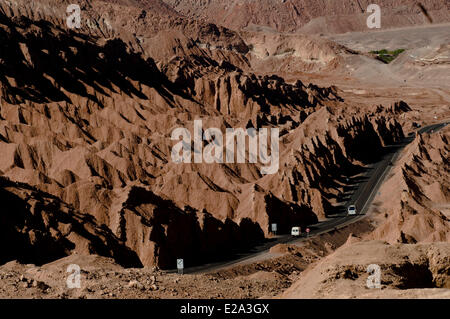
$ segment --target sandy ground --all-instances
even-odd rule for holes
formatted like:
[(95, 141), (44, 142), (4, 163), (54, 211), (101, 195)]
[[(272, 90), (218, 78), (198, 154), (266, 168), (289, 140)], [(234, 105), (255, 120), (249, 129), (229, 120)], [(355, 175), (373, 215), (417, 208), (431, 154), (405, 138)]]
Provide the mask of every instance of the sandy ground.
[[(0, 266), (0, 298), (77, 298), (226, 298), (252, 298), (271, 298), (279, 295), (293, 284), (304, 270), (345, 243), (350, 234), (362, 235), (373, 227), (369, 223), (362, 221), (339, 230), (313, 238), (298, 246), (290, 245), (277, 245), (271, 249), (271, 257), (257, 262), (244, 264), (207, 274), (196, 275), (169, 273), (161, 271), (156, 268), (135, 268), (125, 269), (115, 263), (112, 259), (93, 255), (89, 256), (73, 255), (42, 266), (12, 262)], [(67, 282), (75, 283), (73, 275), (75, 272), (67, 267), (74, 264), (80, 266), (80, 288), (69, 288)]]
[[(367, 241), (369, 242), (351, 243), (347, 244), (303, 273), (300, 279), (281, 295), (281, 298), (412, 298), (450, 298), (450, 278), (447, 273), (449, 268), (448, 259), (450, 245), (446, 243), (413, 245), (390, 245), (382, 241)], [(372, 283), (368, 269), (370, 265), (376, 265), (380, 271), (379, 287)]]

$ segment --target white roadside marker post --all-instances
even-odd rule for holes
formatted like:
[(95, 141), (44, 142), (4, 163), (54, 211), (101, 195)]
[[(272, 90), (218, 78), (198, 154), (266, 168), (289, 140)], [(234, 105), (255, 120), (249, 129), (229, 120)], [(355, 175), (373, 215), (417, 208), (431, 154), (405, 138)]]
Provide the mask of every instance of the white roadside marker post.
[(184, 264), (184, 260), (182, 259), (177, 259), (177, 266), (178, 274), (182, 274), (181, 275), (183, 274)]
[(275, 223), (271, 224), (271, 229), (275, 236), (277, 233), (277, 225), (278, 224)]

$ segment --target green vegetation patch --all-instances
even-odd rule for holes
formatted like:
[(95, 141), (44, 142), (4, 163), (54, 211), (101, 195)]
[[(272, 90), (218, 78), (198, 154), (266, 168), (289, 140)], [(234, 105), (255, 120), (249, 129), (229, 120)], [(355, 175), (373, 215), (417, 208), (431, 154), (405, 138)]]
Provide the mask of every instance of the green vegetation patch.
[(387, 64), (388, 64), (394, 60), (399, 55), (406, 50), (404, 49), (398, 49), (393, 51), (389, 51), (385, 49), (377, 51), (370, 51), (371, 54), (373, 54), (377, 55), (377, 59)]

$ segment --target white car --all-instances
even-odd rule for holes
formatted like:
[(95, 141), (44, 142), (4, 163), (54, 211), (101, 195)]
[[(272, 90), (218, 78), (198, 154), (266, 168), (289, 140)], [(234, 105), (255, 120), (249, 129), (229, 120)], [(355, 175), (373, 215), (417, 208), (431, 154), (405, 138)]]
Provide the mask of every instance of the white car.
[(298, 236), (296, 237), (300, 236), (300, 227), (292, 227), (291, 231), (291, 235), (294, 236)]
[(357, 214), (356, 207), (355, 205), (350, 205), (347, 210), (347, 215), (355, 215)]

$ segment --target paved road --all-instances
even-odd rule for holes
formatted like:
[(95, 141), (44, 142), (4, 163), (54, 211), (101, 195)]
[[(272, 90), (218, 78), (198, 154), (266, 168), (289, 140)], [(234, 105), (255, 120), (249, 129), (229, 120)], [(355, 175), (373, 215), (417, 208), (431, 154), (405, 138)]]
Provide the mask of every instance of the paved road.
[[(414, 136), (408, 136), (400, 143), (396, 145), (388, 146), (388, 151), (379, 162), (367, 166), (367, 171), (361, 175), (353, 186), (357, 188), (351, 193), (343, 207), (341, 207), (341, 211), (327, 220), (310, 226), (311, 231), (308, 237), (313, 237), (345, 226), (364, 218), (371, 203), (391, 167), (390, 164), (396, 161), (403, 148), (414, 140)], [(254, 247), (252, 250), (235, 255), (233, 259), (226, 261), (211, 263), (184, 269), (184, 273), (206, 273), (242, 264), (245, 264), (266, 259), (272, 257), (269, 252), (270, 248), (278, 244), (285, 243), (297, 244), (307, 239), (303, 237), (299, 238), (288, 235), (277, 236), (275, 239)], [(441, 123), (427, 126), (420, 129), (419, 133), (425, 133), (439, 130), (450, 123)], [(352, 204), (356, 205), (358, 213), (356, 216), (346, 216), (346, 207)]]

